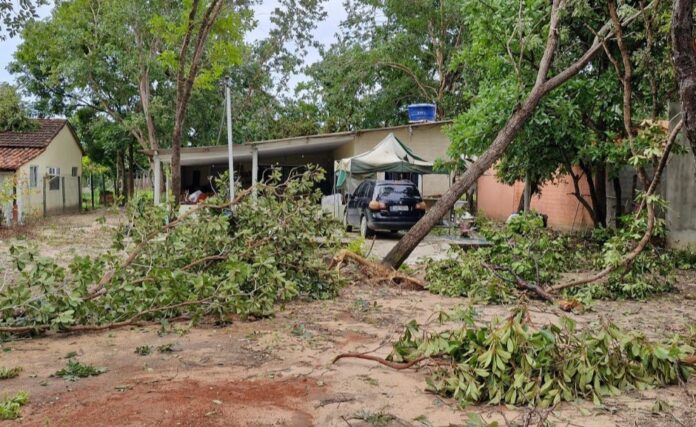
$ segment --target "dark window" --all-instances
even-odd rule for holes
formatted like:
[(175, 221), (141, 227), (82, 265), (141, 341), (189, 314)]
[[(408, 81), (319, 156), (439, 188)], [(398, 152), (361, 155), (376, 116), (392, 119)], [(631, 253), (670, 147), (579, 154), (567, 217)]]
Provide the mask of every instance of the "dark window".
[(391, 200), (395, 201), (406, 197), (411, 198), (420, 198), (420, 194), (415, 186), (404, 184), (389, 184), (387, 185), (382, 185), (378, 187), (378, 198), (381, 200)]
[(364, 193), (366, 186), (367, 183), (363, 182), (357, 188), (354, 193), (355, 197), (362, 197)]
[(73, 177), (77, 177), (78, 175), (78, 168), (76, 167), (72, 167), (71, 176)]
[(373, 198), (372, 197), (374, 193), (375, 185), (375, 183), (374, 182), (369, 182), (366, 190), (365, 197)]
[(38, 185), (38, 166), (30, 166), (30, 170), (29, 183), (30, 188), (36, 188)]

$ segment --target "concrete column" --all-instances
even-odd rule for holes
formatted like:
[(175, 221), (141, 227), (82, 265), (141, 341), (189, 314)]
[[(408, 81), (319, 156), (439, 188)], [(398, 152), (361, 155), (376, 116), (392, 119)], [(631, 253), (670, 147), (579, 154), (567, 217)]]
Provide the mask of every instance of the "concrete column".
[(252, 186), (252, 194), (255, 199), (257, 196), (257, 192), (256, 188), (258, 176), (258, 148), (253, 146), (252, 151), (252, 168), (251, 172), (252, 176), (251, 184)]
[(162, 172), (161, 167), (161, 163), (158, 157), (156, 156), (153, 158), (154, 162), (154, 176), (153, 183), (154, 205), (161, 205), (161, 198), (159, 185), (161, 181), (161, 174)]

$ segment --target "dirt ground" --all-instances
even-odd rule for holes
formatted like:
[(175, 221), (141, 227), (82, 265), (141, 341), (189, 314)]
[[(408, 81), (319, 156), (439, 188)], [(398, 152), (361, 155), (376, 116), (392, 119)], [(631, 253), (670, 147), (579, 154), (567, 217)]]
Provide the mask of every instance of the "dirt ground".
[[(503, 425), (523, 425), (529, 409), (482, 405), (459, 409), (453, 401), (425, 392), (426, 369), (397, 371), (366, 361), (350, 359), (331, 364), (336, 354), (352, 351), (387, 356), (391, 344), (401, 333), (403, 324), (414, 318), (422, 324), (432, 320), (434, 312), (467, 304), (468, 300), (442, 297), (423, 292), (363, 286), (343, 288), (338, 298), (328, 301), (297, 301), (284, 307), (274, 318), (223, 325), (203, 324), (192, 328), (183, 323), (175, 324), (172, 331), (163, 334), (158, 327), (123, 329), (91, 334), (49, 336), (4, 343), (0, 352), (0, 367), (22, 366), (20, 377), (0, 382), (0, 397), (22, 390), (30, 392), (30, 401), (22, 410), (22, 418), (6, 425), (47, 426), (346, 426), (437, 426), (466, 425), (469, 412), (479, 413), (487, 422), (498, 421)], [(548, 418), (556, 426), (696, 426), (696, 380), (686, 385), (642, 392), (634, 391), (606, 400), (601, 408), (584, 401), (560, 404)], [(603, 318), (657, 337), (683, 331), (685, 325), (696, 323), (696, 275), (685, 275), (680, 278), (680, 292), (647, 302), (597, 302), (591, 310), (573, 317), (584, 327)], [(91, 253), (108, 248), (107, 227), (118, 222), (118, 216), (107, 215), (106, 226), (95, 221), (102, 213), (56, 218), (26, 231), (27, 237), (38, 244), (43, 252), (67, 260), (74, 253)], [(51, 375), (67, 364), (66, 354), (73, 352), (81, 362), (108, 369), (105, 374), (71, 382)], [(537, 325), (555, 321), (561, 313), (555, 309), (533, 301), (530, 305), (532, 321)], [(509, 306), (476, 306), (481, 321), (508, 314)], [(0, 236), (0, 263), (7, 262), (7, 247), (17, 239)], [(669, 404), (669, 411), (652, 413), (657, 398)], [(153, 352), (145, 357), (134, 353), (137, 346), (151, 346)], [(156, 347), (171, 344), (174, 352), (161, 354)]]

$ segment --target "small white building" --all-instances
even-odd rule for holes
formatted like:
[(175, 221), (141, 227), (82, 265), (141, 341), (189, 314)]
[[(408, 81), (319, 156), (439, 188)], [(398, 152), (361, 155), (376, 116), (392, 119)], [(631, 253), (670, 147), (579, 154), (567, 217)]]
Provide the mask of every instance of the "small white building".
[(32, 217), (39, 217), (56, 213), (79, 210), (81, 206), (81, 180), (83, 150), (72, 126), (64, 119), (36, 119), (37, 128), (21, 132), (8, 131), (0, 132), (0, 203), (0, 224), (5, 225), (23, 221)]

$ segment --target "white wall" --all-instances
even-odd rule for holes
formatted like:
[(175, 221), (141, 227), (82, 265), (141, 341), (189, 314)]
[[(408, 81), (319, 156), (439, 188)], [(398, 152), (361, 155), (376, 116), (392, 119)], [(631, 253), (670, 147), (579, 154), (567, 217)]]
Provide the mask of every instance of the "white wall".
[[(43, 153), (20, 167), (17, 172), (18, 189), (17, 200), (21, 220), (32, 217), (40, 217), (43, 213), (43, 190), (45, 181), (47, 213), (56, 213), (65, 210), (77, 210), (79, 206), (79, 199), (78, 178), (72, 176), (72, 168), (77, 167), (77, 177), (82, 176), (82, 152), (69, 129), (66, 125), (56, 136)], [(49, 167), (60, 168), (61, 181), (59, 190), (49, 190), (49, 184), (45, 178)], [(33, 188), (30, 185), (29, 175), (31, 166), (38, 166), (38, 178), (37, 186)], [(65, 190), (65, 207), (63, 203), (63, 190)]]

